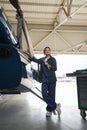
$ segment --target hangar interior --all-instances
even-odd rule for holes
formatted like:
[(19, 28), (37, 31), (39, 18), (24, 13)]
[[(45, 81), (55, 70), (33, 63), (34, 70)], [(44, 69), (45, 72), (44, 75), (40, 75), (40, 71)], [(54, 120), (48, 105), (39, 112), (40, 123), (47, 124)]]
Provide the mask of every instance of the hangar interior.
[[(87, 46), (86, 44), (87, 40), (87, 1), (85, 0), (41, 0), (19, 0), (20, 5), (23, 12), (24, 17), (27, 22), (29, 31), (29, 33), (33, 47), (35, 53), (42, 53), (43, 48), (46, 46), (50, 46), (55, 54), (61, 54), (65, 53), (70, 54), (86, 54)], [(0, 0), (0, 4), (4, 9), (5, 11), (9, 21), (12, 25), (15, 31), (16, 31), (17, 24), (16, 13), (16, 9), (10, 4), (9, 0)], [(23, 39), (23, 47), (26, 51), (26, 47), (25, 43), (24, 38)]]
[[(86, 54), (87, 52), (87, 0), (19, 0), (20, 6), (23, 12), (23, 15), (27, 23), (29, 31), (29, 34), (33, 48), (35, 54), (42, 54), (44, 46), (49, 46), (52, 48), (52, 52), (54, 55), (61, 54)], [(37, 97), (28, 92), (26, 93), (24, 92), (20, 95), (1, 95), (0, 98), (0, 129), (3, 130), (20, 130), (18, 129), (25, 130), (37, 130), (35, 129), (42, 130), (76, 130), (86, 130), (87, 128), (87, 120), (82, 119), (79, 112), (77, 102), (76, 84), (75, 81), (72, 85), (67, 83), (63, 84), (63, 87), (59, 82), (56, 93), (57, 92), (56, 96), (58, 101), (60, 100), (62, 105), (62, 113), (60, 118), (54, 115), (50, 118), (46, 118), (45, 115), (45, 110), (46, 104), (41, 100)], [(9, 0), (0, 0), (0, 4), (4, 9), (9, 21), (11, 24), (16, 34), (17, 28), (16, 9), (10, 4)], [(25, 51), (27, 47), (26, 41), (23, 34), (22, 41), (22, 46)]]

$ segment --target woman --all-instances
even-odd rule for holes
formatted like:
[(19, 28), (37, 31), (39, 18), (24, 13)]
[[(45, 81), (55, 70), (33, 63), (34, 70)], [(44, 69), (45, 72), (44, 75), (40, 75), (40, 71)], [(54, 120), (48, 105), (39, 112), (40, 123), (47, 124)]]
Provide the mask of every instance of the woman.
[(60, 110), (61, 105), (59, 102), (58, 105), (55, 101), (55, 95), (56, 81), (56, 77), (55, 72), (57, 69), (57, 65), (56, 60), (55, 58), (51, 56), (51, 51), (50, 47), (45, 47), (44, 50), (44, 54), (45, 56), (39, 59), (37, 59), (33, 56), (32, 55), (29, 51), (28, 49), (28, 51), (30, 59), (30, 60), (40, 64), (41, 65), (42, 79), (42, 94), (43, 98), (47, 105), (46, 110), (47, 110), (46, 115), (47, 117), (51, 117), (53, 111), (54, 114), (56, 110), (57, 111), (59, 116), (60, 116), (61, 112), (61, 108)]

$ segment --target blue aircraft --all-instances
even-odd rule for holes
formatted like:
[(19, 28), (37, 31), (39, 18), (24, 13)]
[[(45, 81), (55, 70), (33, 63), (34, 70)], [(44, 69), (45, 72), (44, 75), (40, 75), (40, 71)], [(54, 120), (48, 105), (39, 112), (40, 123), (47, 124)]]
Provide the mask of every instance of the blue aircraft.
[[(28, 78), (27, 77), (27, 73), (25, 67), (27, 63), (30, 63), (29, 57), (28, 57), (27, 53), (23, 50), (22, 45), (22, 30), (23, 30), (25, 38), (27, 43), (27, 47), (30, 48), (31, 53), (33, 54), (33, 48), (30, 39), (28, 31), (27, 24), (23, 16), (23, 12), (20, 7), (19, 4), (18, 0), (9, 0), (10, 2), (16, 9), (17, 15), (16, 13), (17, 23), (17, 37), (15, 34), (12, 27), (9, 22), (7, 18), (3, 8), (1, 6), (0, 11), (0, 93), (3, 94), (14, 94), (21, 93), (21, 89), (23, 92), (23, 88), (28, 88), (25, 90), (30, 91), (41, 99), (43, 100), (41, 96), (40, 96), (35, 92), (31, 89), (32, 87), (30, 82)], [(24, 83), (24, 82), (25, 79), (27, 83), (28, 81), (28, 84)], [(22, 90), (21, 88), (22, 86)], [(24, 80), (23, 79), (24, 77)]]

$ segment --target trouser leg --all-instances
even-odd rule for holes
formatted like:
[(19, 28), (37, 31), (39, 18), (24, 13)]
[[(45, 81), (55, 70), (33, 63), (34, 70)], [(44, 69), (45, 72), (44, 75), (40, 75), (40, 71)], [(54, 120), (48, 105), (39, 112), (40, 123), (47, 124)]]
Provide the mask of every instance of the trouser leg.
[(48, 92), (50, 96), (54, 101), (55, 103), (55, 92), (56, 94), (55, 90), (56, 86), (56, 82), (52, 83), (50, 83), (48, 88)]
[(47, 106), (46, 110), (48, 111), (52, 111), (56, 109), (55, 96), (55, 84), (43, 83), (42, 84), (42, 95), (44, 100), (47, 104)]

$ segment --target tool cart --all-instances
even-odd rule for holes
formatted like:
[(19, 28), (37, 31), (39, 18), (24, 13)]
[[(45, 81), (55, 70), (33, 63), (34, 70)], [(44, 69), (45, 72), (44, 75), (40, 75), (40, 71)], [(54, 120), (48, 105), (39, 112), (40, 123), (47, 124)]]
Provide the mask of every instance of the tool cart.
[(87, 69), (83, 70), (76, 70), (75, 72), (71, 73), (67, 73), (66, 76), (69, 77), (74, 77), (72, 76), (76, 77), (77, 89), (78, 104), (78, 106), (79, 110), (80, 108), (80, 114), (84, 120), (86, 118), (87, 104)]

